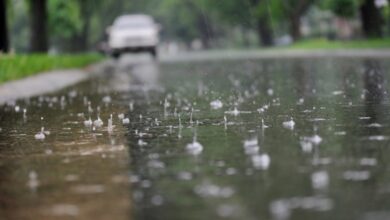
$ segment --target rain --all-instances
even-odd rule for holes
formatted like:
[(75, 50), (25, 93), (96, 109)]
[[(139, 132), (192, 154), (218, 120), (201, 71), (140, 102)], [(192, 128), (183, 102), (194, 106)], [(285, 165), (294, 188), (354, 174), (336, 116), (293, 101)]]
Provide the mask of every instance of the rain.
[[(171, 209), (177, 206), (184, 208), (188, 205), (194, 207), (187, 212), (192, 216), (212, 216), (216, 219), (256, 216), (273, 219), (299, 219), (297, 212), (308, 213), (312, 216), (336, 216), (348, 211), (347, 207), (334, 214), (337, 204), (357, 204), (360, 199), (376, 204), (375, 196), (385, 199), (386, 179), (376, 179), (385, 174), (387, 134), (388, 123), (388, 100), (376, 90), (366, 92), (363, 100), (360, 95), (361, 91), (367, 91), (371, 87), (365, 87), (364, 74), (371, 72), (369, 63), (374, 62), (383, 69), (388, 67), (388, 63), (380, 61), (354, 59), (347, 63), (335, 59), (313, 60), (284, 60), (282, 65), (276, 60), (271, 60), (179, 62), (157, 63), (145, 57), (143, 63), (134, 65), (125, 72), (123, 67), (119, 72), (102, 73), (96, 77), (55, 93), (4, 104), (1, 108), (2, 118), (1, 145), (14, 147), (3, 147), (3, 169), (11, 168), (12, 163), (22, 156), (24, 161), (20, 166), (26, 171), (8, 174), (23, 181), (19, 186), (10, 179), (6, 180), (20, 190), (27, 189), (26, 193), (15, 198), (19, 201), (33, 201), (30, 197), (47, 198), (51, 203), (30, 203), (29, 207), (34, 207), (45, 216), (81, 216), (85, 212), (84, 205), (71, 198), (65, 200), (52, 197), (57, 192), (46, 188), (48, 184), (61, 188), (65, 194), (77, 195), (81, 198), (95, 193), (123, 205), (133, 203), (135, 215), (141, 218), (161, 216), (168, 219), (176, 215)], [(352, 69), (355, 81), (343, 82), (341, 71), (346, 68)], [(300, 83), (306, 78), (319, 80), (308, 90), (302, 91)], [(109, 82), (128, 73), (128, 81), (122, 81), (123, 85), (119, 90)], [(269, 80), (285, 82), (283, 87), (274, 86), (270, 95)], [(384, 189), (365, 196), (361, 192), (374, 190), (377, 184), (383, 185)], [(142, 69), (144, 65), (153, 65), (157, 67), (138, 75), (137, 69)], [(235, 79), (227, 83), (219, 80), (227, 74)], [(240, 71), (243, 67), (251, 69), (252, 74), (242, 75)], [(272, 78), (255, 77), (257, 73), (272, 74)], [(334, 73), (328, 79), (322, 77), (323, 71)], [(123, 57), (120, 62), (126, 64), (133, 56)], [(295, 72), (294, 67), (299, 64), (305, 72)], [(297, 81), (283, 81), (286, 74)], [(7, 193), (7, 187), (0, 187), (0, 193)], [(265, 209), (257, 209), (257, 204), (264, 204)], [(186, 201), (182, 201), (183, 192), (187, 194)], [(366, 211), (363, 205), (358, 212)], [(197, 82), (202, 82), (200, 91)], [(367, 183), (359, 187), (358, 182)], [(322, 69), (312, 68), (323, 65)], [(100, 201), (90, 201), (91, 205)], [(152, 80), (158, 78), (159, 84)], [(374, 101), (370, 95), (376, 95)], [(356, 95), (342, 96), (349, 93)], [(386, 73), (380, 69), (379, 74)]]
[(348, 219), (367, 220), (390, 219), (390, 84), (390, 5), (387, 0), (176, 0), (104, 1), (82, 0), (0, 0), (0, 220), (56, 220), (67, 219), (98, 220), (308, 220)]

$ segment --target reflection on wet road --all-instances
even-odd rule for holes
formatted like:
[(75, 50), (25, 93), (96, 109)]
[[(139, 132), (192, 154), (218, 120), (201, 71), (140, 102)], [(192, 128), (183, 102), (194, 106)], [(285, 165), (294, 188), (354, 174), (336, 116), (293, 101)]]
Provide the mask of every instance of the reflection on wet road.
[(385, 60), (352, 58), (246, 59), (158, 63), (142, 56), (124, 56), (101, 76), (56, 93), (4, 105), (0, 109), (0, 217), (7, 219), (259, 219), (390, 219), (390, 176), (388, 172), (389, 115), (388, 82), (390, 65)]

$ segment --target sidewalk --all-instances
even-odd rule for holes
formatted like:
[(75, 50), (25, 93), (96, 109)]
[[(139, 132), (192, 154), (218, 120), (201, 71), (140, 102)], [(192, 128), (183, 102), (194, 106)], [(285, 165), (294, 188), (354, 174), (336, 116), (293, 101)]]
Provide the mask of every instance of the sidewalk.
[(108, 65), (108, 61), (104, 61), (99, 63), (93, 64), (83, 69), (78, 69), (56, 70), (43, 73), (35, 75), (25, 78), (18, 80), (8, 82), (4, 84), (0, 85), (0, 105), (8, 102), (23, 98), (27, 98), (51, 92), (62, 89), (66, 87), (82, 81), (100, 72)]

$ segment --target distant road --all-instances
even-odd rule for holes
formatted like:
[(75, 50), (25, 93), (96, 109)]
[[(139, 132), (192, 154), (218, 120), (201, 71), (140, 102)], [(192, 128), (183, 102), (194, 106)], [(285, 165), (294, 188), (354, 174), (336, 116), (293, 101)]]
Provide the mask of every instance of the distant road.
[(207, 51), (185, 52), (180, 52), (176, 54), (168, 55), (161, 55), (160, 60), (162, 62), (194, 61), (214, 60), (229, 59), (257, 59), (280, 58), (312, 58), (335, 57), (367, 58), (390, 58), (390, 49), (312, 49), (308, 50), (302, 49), (275, 49), (253, 50), (249, 49), (247, 50), (215, 50)]

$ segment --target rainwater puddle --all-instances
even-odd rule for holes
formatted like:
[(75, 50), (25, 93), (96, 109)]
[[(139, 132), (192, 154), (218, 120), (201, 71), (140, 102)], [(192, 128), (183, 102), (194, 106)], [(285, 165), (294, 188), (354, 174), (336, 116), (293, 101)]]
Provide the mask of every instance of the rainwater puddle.
[(0, 208), (0, 215), (30, 219), (54, 219), (60, 217), (79, 217), (83, 219), (236, 219), (373, 219), (377, 216), (388, 216), (390, 176), (388, 172), (390, 130), (388, 89), (389, 65), (385, 60), (341, 59), (323, 58), (319, 59), (239, 60), (201, 62), (157, 63), (150, 61), (137, 63), (127, 62), (125, 56), (102, 76), (56, 93), (10, 103), (0, 108), (0, 196), (6, 205)]

